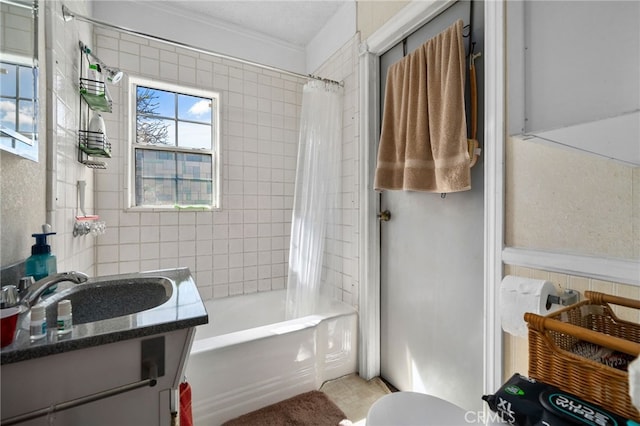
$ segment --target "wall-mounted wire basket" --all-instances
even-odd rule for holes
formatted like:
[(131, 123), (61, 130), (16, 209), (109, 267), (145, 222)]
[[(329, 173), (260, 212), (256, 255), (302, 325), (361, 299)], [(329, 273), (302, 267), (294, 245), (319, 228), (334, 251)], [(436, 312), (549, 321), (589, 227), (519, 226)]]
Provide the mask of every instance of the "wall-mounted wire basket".
[(85, 78), (80, 78), (80, 93), (92, 110), (103, 112), (112, 112), (112, 103), (104, 82)]
[(111, 158), (111, 145), (105, 133), (85, 130), (79, 130), (79, 148), (88, 155), (94, 157), (104, 157)]

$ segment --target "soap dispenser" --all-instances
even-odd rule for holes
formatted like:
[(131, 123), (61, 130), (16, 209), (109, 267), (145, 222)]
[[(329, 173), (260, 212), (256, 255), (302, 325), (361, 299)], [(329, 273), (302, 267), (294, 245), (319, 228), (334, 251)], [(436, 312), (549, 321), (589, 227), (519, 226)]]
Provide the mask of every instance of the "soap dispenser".
[[(56, 258), (51, 252), (51, 248), (49, 244), (47, 244), (47, 236), (57, 234), (50, 231), (51, 227), (46, 223), (43, 227), (43, 233), (31, 234), (36, 240), (36, 244), (33, 245), (31, 249), (31, 256), (26, 260), (25, 269), (25, 276), (32, 276), (36, 281), (57, 272), (57, 267)], [(48, 294), (54, 291), (58, 287), (54, 285), (42, 294)]]

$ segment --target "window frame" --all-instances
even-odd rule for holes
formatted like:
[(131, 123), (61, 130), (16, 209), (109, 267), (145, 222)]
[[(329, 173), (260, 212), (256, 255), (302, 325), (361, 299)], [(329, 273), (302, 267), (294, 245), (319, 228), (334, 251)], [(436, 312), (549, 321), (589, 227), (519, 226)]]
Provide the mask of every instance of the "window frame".
[[(127, 164), (128, 181), (126, 210), (135, 211), (178, 211), (187, 209), (193, 211), (221, 211), (221, 167), (220, 154), (221, 116), (220, 93), (215, 91), (197, 88), (186, 85), (175, 84), (148, 78), (133, 76), (129, 76), (128, 81), (129, 110), (127, 116), (128, 125)], [(137, 148), (146, 149), (143, 145), (137, 145), (137, 90), (138, 86), (191, 96), (211, 99), (215, 104), (212, 114), (212, 142), (210, 150), (180, 147), (179, 145), (174, 146), (150, 145), (148, 149), (178, 153), (211, 154), (212, 180), (212, 205), (183, 206), (175, 205), (136, 205), (136, 158), (135, 153)], [(177, 120), (188, 122), (188, 120)]]

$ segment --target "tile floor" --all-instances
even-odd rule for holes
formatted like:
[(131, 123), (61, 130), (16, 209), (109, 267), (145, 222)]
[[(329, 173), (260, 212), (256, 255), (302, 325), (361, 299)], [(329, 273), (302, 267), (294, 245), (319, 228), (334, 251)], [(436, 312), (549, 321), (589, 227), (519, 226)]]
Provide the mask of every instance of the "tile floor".
[(320, 389), (327, 394), (332, 401), (346, 414), (348, 419), (351, 420), (354, 426), (364, 426), (367, 413), (370, 407), (377, 399), (391, 392), (390, 390), (381, 379), (377, 377), (367, 381), (361, 378), (356, 374), (352, 374), (331, 381), (325, 382)]

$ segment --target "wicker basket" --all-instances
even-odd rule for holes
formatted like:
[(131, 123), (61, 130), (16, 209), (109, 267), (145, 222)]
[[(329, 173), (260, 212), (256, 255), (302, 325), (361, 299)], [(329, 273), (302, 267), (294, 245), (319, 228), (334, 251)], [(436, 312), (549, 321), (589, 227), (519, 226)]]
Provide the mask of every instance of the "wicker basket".
[(633, 308), (640, 309), (640, 301), (587, 291), (585, 300), (544, 317), (530, 313), (525, 313), (525, 319), (529, 325), (529, 377), (551, 385), (635, 421), (640, 421), (640, 413), (633, 405), (629, 396), (628, 373), (570, 352), (578, 342), (587, 342), (637, 357), (640, 353), (640, 325), (618, 319), (611, 309), (610, 303)]

